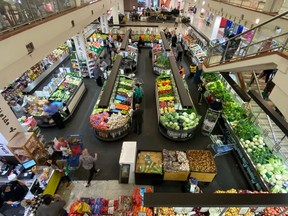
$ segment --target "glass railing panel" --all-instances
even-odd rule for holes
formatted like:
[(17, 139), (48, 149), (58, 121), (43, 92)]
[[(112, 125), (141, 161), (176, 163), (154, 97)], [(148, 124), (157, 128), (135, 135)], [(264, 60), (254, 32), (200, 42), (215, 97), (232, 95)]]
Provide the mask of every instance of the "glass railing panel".
[(21, 1), (9, 1), (11, 2), (2, 1), (0, 4), (2, 10), (0, 14), (0, 32), (6, 31), (38, 20), (55, 14), (77, 6), (75, 0), (23, 0)]

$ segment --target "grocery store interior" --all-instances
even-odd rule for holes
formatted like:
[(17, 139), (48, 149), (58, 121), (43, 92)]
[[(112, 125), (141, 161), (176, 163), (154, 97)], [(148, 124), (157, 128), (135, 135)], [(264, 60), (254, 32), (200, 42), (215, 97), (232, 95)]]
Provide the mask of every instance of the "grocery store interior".
[[(40, 4), (24, 2), (16, 3), (7, 0), (0, 4), (0, 46), (1, 52), (0, 79), (0, 125), (0, 172), (1, 197), (0, 215), (38, 215), (42, 207), (51, 208), (57, 201), (64, 204), (56, 215), (63, 215), (63, 207), (68, 214), (91, 215), (287, 215), (288, 155), (288, 105), (287, 73), (288, 15), (288, 3), (284, 1), (268, 0), (264, 1), (184, 0), (152, 0), (68, 1), (62, 2), (55, 0)], [(41, 194), (54, 196), (54, 201), (46, 207)], [(92, 162), (87, 168), (84, 152), (87, 148)], [(101, 169), (92, 175), (92, 181), (88, 183), (89, 171)], [(38, 204), (27, 204), (26, 200), (37, 200)], [(7, 187), (16, 191), (8, 192)], [(143, 130), (136, 128), (140, 124)]]

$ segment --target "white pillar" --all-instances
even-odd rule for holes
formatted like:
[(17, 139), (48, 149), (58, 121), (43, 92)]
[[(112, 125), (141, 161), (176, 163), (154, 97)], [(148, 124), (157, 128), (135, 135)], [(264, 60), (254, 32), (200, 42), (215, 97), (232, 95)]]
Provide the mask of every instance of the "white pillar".
[(183, 16), (188, 16), (188, 12), (189, 4), (191, 3), (184, 2), (183, 11)]
[(170, 8), (172, 8), (173, 9), (177, 7), (178, 0), (171, 0), (170, 4)]
[(118, 10), (118, 6), (113, 6), (112, 9), (113, 23), (114, 24), (119, 24), (119, 19)]
[(213, 28), (210, 38), (212, 40), (217, 39), (218, 32), (220, 25), (222, 17), (220, 16), (216, 16), (218, 17), (214, 17), (214, 21), (213, 24), (211, 23), (212, 28)]
[(117, 2), (117, 6), (119, 13), (124, 14), (124, 0), (118, 0)]
[(107, 18), (107, 14), (103, 14), (105, 15), (100, 16), (100, 21), (102, 33), (108, 33), (109, 31), (108, 21)]
[(0, 134), (8, 141), (9, 141), (14, 137), (17, 132), (24, 132), (24, 131), (21, 125), (13, 112), (10, 107), (1, 95), (0, 98)]

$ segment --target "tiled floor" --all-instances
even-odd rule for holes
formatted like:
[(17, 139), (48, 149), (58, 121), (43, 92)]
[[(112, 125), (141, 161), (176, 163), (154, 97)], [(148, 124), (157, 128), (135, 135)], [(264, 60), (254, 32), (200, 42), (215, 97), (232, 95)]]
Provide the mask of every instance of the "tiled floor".
[(61, 195), (67, 203), (65, 207), (68, 211), (71, 204), (78, 199), (82, 197), (97, 198), (113, 199), (117, 199), (122, 195), (128, 195), (132, 196), (134, 188), (140, 187), (142, 186), (131, 184), (121, 184), (116, 180), (110, 180), (106, 181), (104, 180), (100, 180), (98, 181), (91, 181), (91, 186), (89, 187), (85, 187), (85, 186), (87, 182), (85, 181), (73, 181), (73, 183), (67, 188), (63, 185), (61, 184), (58, 189), (57, 193)]

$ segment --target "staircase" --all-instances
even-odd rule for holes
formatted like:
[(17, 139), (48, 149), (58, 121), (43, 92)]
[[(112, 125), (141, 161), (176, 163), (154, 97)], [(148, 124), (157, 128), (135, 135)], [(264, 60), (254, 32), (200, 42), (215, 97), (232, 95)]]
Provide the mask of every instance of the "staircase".
[[(268, 136), (271, 141), (274, 142), (270, 144), (270, 146), (274, 151), (278, 152), (278, 151), (286, 158), (288, 158), (288, 139), (282, 131), (266, 114), (258, 105), (254, 100), (250, 100), (250, 107), (252, 112), (256, 118), (255, 123), (258, 123), (263, 130), (265, 130), (263, 134)], [(260, 79), (258, 78), (262, 71), (254, 71), (254, 72), (257, 76), (256, 80), (249, 86), (253, 72), (243, 72), (242, 75), (247, 91), (249, 90), (253, 90), (258, 91), (260, 95), (266, 87), (265, 78), (266, 77), (264, 77)], [(275, 108), (275, 105), (269, 100), (266, 101), (271, 105), (271, 107)]]

